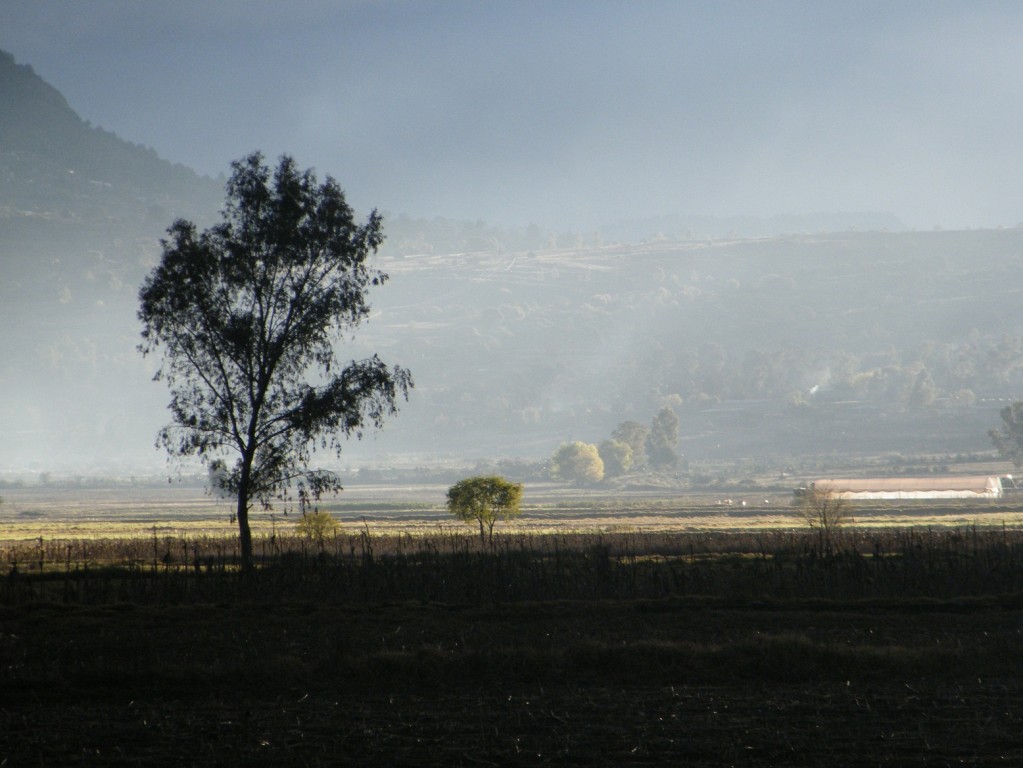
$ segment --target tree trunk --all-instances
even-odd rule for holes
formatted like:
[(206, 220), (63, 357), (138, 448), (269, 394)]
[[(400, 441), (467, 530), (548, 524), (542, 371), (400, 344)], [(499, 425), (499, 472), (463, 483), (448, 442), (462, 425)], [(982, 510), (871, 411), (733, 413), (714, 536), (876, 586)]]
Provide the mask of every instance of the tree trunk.
[(253, 567), (252, 539), (248, 516), (249, 506), (251, 467), (251, 458), (245, 454), (243, 458), (243, 465), (238, 489), (237, 510), (241, 556), (241, 567), (243, 574), (251, 571)]
[(248, 499), (246, 494), (239, 490), (238, 498), (237, 515), (239, 527), (239, 533), (241, 556), (241, 567), (243, 572), (248, 572), (252, 570), (253, 564), (252, 541), (251, 532), (248, 517)]

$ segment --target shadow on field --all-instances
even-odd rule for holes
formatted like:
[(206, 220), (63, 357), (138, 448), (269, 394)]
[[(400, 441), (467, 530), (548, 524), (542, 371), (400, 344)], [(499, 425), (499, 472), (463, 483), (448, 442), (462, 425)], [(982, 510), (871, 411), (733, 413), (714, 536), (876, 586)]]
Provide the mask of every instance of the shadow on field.
[(227, 541), (90, 542), (82, 559), (74, 542), (23, 548), (0, 585), (0, 755), (9, 764), (76, 765), (202, 764), (241, 765), (615, 765), (628, 764), (745, 765), (1012, 764), (1023, 759), (1023, 537), (1018, 532), (973, 530), (933, 532), (867, 531), (846, 538), (838, 555), (822, 557), (802, 533), (507, 536), (487, 550), (474, 537), (340, 536), (321, 542), (278, 540), (265, 543), (261, 568), (243, 577)]

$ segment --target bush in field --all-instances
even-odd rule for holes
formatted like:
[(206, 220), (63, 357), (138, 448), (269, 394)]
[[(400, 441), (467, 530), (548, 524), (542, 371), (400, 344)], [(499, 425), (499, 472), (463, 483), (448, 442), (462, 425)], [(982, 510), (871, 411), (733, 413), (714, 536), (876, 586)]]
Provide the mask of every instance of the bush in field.
[(583, 484), (600, 482), (604, 476), (605, 468), (596, 446), (577, 441), (564, 444), (553, 454), (551, 465), (551, 475), (554, 479)]
[(831, 554), (834, 542), (842, 526), (848, 522), (852, 522), (851, 510), (846, 499), (840, 498), (831, 487), (825, 484), (815, 484), (806, 489), (800, 500), (800, 511), (804, 519), (817, 536), (818, 553), (826, 555)]
[(326, 539), (336, 534), (340, 529), (340, 522), (326, 511), (304, 512), (296, 524), (296, 531), (307, 538), (321, 543)]
[(523, 485), (510, 482), (499, 476), (477, 476), (462, 480), (450, 487), (447, 493), (447, 503), (449, 512), (466, 523), (478, 523), (482, 544), (493, 543), (493, 529), (498, 519), (510, 519), (521, 515), (520, 506), (523, 489)]

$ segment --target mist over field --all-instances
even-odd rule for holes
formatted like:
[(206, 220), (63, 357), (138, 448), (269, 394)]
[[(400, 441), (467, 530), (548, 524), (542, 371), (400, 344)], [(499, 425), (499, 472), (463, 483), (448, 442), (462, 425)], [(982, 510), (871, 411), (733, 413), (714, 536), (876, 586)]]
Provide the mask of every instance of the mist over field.
[(341, 357), (372, 355), (410, 368), (417, 384), (397, 418), (345, 449), (341, 466), (417, 465), (505, 458), (544, 460), (565, 441), (601, 442), (624, 420), (648, 423), (659, 408), (670, 407), (680, 419), (678, 451), (697, 472), (701, 461), (746, 459), (768, 468), (819, 455), (964, 456), (988, 451), (999, 408), (1023, 395), (1023, 316), (1018, 312), (1023, 251), (1023, 145), (1019, 142), (1023, 8), (1014, 3), (625, 3), (299, 2), (284, 7), (183, 2), (166, 8), (104, 1), (80, 6), (48, 0), (5, 5), (0, 25), (0, 475), (160, 472), (166, 459), (152, 444), (168, 417), (166, 386), (150, 381), (157, 361), (139, 356), (138, 287), (160, 255), (159, 240), (177, 216), (205, 227), (216, 221), (231, 163), (256, 148), (336, 178), (361, 216), (383, 211), (386, 240), (376, 262), (392, 279), (369, 295), (374, 312)]

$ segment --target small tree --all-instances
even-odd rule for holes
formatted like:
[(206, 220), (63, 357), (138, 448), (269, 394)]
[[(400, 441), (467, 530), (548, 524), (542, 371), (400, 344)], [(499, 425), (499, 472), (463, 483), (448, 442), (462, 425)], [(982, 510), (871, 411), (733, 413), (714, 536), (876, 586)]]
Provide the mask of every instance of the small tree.
[(513, 483), (499, 476), (476, 476), (459, 481), (447, 490), (447, 507), (454, 516), (467, 523), (478, 523), (482, 545), (493, 544), (493, 529), (498, 519), (508, 520), (521, 515), (520, 506), (523, 490), (522, 484)]
[(645, 445), (649, 430), (647, 426), (639, 422), (629, 420), (621, 423), (612, 433), (612, 439), (626, 444), (631, 448), (632, 468), (645, 467), (647, 458)]
[(829, 484), (811, 484), (802, 495), (800, 502), (800, 512), (804, 520), (817, 535), (818, 552), (823, 555), (831, 554), (833, 546), (842, 526), (853, 520), (848, 501), (840, 496)]
[(995, 447), (1002, 456), (1012, 462), (1018, 471), (1023, 465), (1023, 401), (1017, 401), (1001, 409), (1000, 414), (1003, 424), (1001, 428), (994, 428), (989, 431), (989, 435)]
[(318, 510), (304, 512), (295, 524), (297, 533), (322, 545), (326, 539), (336, 534), (340, 529), (340, 522), (328, 512)]
[(679, 459), (677, 448), (679, 439), (680, 425), (679, 418), (672, 408), (665, 406), (659, 410), (652, 420), (652, 424), (646, 439), (646, 451), (650, 465), (658, 469), (671, 469), (677, 466)]
[(933, 380), (929, 373), (926, 369), (921, 369), (915, 378), (913, 385), (907, 396), (907, 404), (912, 408), (922, 409), (932, 406), (937, 396), (937, 389)]
[(158, 440), (172, 457), (199, 456), (221, 488), (236, 497), (242, 564), (244, 570), (252, 568), (252, 542), (248, 518), (253, 499), (268, 507), (295, 486), (302, 501), (342, 489), (336, 474), (309, 468), (315, 447), (340, 454), (343, 437), (360, 436), (367, 423), (379, 427), (412, 385), (411, 373), (401, 367), (387, 368), (378, 357), (341, 364), (335, 346), (368, 316), (367, 289), (384, 283), (386, 275), (367, 266), (367, 260), (382, 241), (381, 220), (374, 211), (363, 226), (357, 223), (340, 187), (329, 176), (321, 186), (312, 171), (299, 171), (287, 155), (272, 172), (258, 152), (234, 163), (221, 223), (199, 234), (192, 223), (179, 219), (169, 228), (160, 262), (145, 280), (139, 292), (143, 355), (162, 349), (163, 363), (156, 376), (170, 385), (172, 424), (161, 431)]
[(604, 476), (604, 464), (595, 445), (577, 441), (564, 444), (552, 455), (551, 468), (551, 474), (554, 479), (583, 484), (600, 482)]
[(598, 445), (598, 452), (604, 466), (605, 476), (614, 477), (627, 473), (632, 466), (632, 449), (628, 444), (617, 440), (607, 440)]

